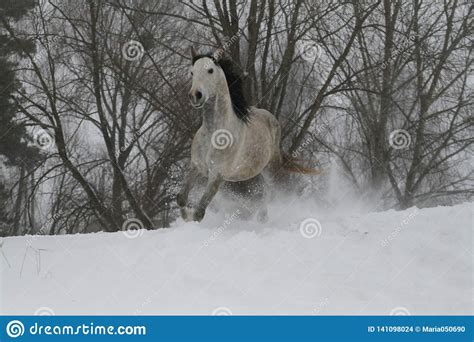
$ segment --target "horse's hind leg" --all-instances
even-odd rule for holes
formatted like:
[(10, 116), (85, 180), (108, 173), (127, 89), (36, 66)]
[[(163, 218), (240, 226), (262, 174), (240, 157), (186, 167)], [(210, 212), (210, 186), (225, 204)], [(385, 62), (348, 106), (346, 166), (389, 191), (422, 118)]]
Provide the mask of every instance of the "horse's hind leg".
[(267, 210), (269, 199), (268, 187), (264, 177), (262, 176), (264, 175), (259, 175), (260, 177), (260, 181), (258, 186), (259, 198), (257, 216), (257, 220), (262, 223), (264, 223), (268, 221), (268, 210)]
[(257, 213), (257, 220), (262, 223), (266, 223), (268, 220), (268, 214), (267, 205), (267, 201), (265, 201), (265, 204), (260, 207)]
[(253, 208), (253, 213), (256, 214), (257, 220), (260, 222), (266, 222), (268, 219), (267, 206), (268, 202), (267, 185), (264, 177), (261, 173), (252, 179), (250, 186), (250, 190), (249, 203)]
[(267, 192), (265, 180), (262, 174), (260, 174), (255, 177), (244, 181), (232, 182), (226, 182), (225, 185), (226, 191), (232, 196), (234, 201), (238, 202), (238, 206), (240, 211), (239, 217), (243, 219), (251, 219), (256, 213), (258, 221), (265, 222), (267, 219)]

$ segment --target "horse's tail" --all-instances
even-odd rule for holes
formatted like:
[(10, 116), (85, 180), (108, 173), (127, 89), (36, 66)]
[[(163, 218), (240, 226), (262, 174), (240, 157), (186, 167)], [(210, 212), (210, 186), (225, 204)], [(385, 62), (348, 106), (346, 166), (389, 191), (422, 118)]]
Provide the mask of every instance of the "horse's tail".
[(286, 155), (282, 155), (282, 166), (283, 170), (290, 172), (306, 174), (313, 175), (318, 175), (322, 173), (320, 170), (315, 169), (306, 167), (301, 165), (299, 161), (292, 158)]

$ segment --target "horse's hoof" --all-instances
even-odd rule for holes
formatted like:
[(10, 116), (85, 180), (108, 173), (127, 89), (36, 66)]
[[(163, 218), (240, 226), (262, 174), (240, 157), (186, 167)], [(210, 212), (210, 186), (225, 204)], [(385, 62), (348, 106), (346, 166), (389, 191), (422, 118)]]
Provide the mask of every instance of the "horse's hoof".
[(192, 215), (192, 211), (189, 208), (183, 207), (180, 208), (181, 214), (181, 216), (185, 222), (187, 222), (191, 221), (190, 218), (190, 217), (194, 216)]
[(198, 222), (202, 221), (203, 218), (205, 214), (205, 211), (203, 210), (197, 210), (194, 212), (193, 219), (194, 221)]

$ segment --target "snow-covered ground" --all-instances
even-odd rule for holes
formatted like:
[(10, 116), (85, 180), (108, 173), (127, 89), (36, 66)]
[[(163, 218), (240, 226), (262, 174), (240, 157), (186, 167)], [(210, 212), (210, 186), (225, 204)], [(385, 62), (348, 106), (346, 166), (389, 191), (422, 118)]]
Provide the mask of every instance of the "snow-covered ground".
[(272, 315), (295, 314), (303, 315), (320, 314), (473, 314), (473, 203), (454, 206), (359, 214), (349, 211), (316, 209), (308, 203), (293, 202), (289, 211), (286, 205), (274, 205), (270, 213), (270, 221), (264, 224), (239, 220), (239, 212), (228, 214), (226, 221), (218, 214), (210, 213), (201, 224), (177, 221), (170, 229), (51, 237), (47, 236), (5, 238), (1, 242), (0, 256), (1, 278), (1, 314), (147, 314), (268, 314)]

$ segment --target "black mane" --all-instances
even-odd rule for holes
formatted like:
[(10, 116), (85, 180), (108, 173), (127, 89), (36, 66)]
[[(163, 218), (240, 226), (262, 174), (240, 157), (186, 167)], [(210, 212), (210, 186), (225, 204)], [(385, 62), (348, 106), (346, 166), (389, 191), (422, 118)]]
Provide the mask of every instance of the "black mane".
[(222, 68), (224, 72), (229, 90), (230, 95), (233, 109), (237, 117), (243, 121), (248, 122), (250, 113), (249, 106), (245, 97), (243, 90), (242, 77), (236, 72), (232, 60), (222, 58), (217, 61), (211, 53), (207, 55), (198, 55), (193, 57), (192, 62), (193, 65), (199, 58), (207, 57), (213, 60), (215, 64)]

